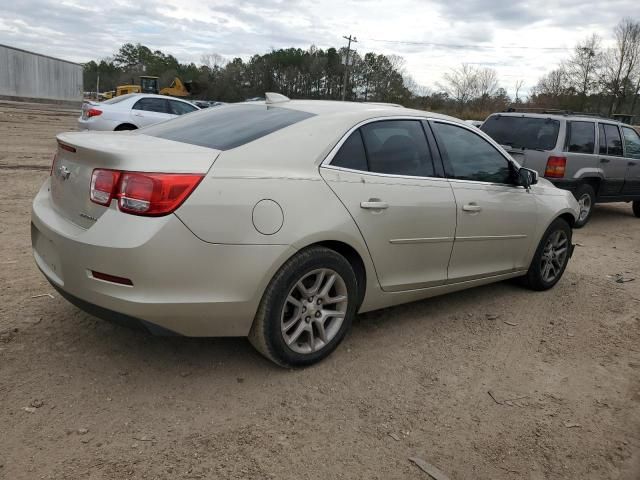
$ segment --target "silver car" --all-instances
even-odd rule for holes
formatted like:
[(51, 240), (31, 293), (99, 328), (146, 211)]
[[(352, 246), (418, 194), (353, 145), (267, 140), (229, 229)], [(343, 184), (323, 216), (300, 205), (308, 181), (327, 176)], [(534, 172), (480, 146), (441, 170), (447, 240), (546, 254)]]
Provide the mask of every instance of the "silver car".
[(134, 94), (121, 95), (102, 102), (87, 101), (83, 104), (81, 116), (78, 120), (78, 130), (116, 131), (133, 130), (168, 120), (184, 114), (193, 112), (200, 109), (189, 102), (176, 98), (152, 94)]
[(227, 105), (202, 111), (131, 133), (60, 133), (52, 172), (32, 203), (32, 239), (35, 262), (48, 280), (66, 299), (96, 316), (144, 328), (154, 333), (196, 336), (246, 336), (261, 353), (282, 366), (305, 366), (325, 358), (343, 339), (356, 314), (516, 277), (535, 290), (547, 290), (559, 282), (572, 252), (572, 228), (580, 210), (572, 195), (516, 164), (502, 148), (476, 128), (454, 118), (392, 106), (322, 101), (290, 101), (281, 95), (267, 94), (266, 101)]
[(535, 170), (557, 186), (572, 191), (580, 206), (580, 215), (574, 227), (582, 227), (588, 222), (596, 202), (632, 202), (633, 213), (640, 218), (640, 134), (630, 126), (607, 118), (571, 114), (506, 112), (490, 115), (480, 128), (499, 143), (522, 165)]

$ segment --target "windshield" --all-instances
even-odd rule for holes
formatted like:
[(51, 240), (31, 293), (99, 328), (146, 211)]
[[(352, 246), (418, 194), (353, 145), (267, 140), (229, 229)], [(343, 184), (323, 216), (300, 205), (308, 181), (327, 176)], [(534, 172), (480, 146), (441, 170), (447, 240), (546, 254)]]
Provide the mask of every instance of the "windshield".
[(555, 147), (558, 136), (560, 121), (547, 118), (520, 117), (505, 115), (495, 115), (488, 118), (481, 127), (481, 130), (485, 132), (500, 144), (515, 148), (541, 150), (551, 150)]
[(248, 105), (227, 105), (201, 111), (139, 130), (139, 133), (175, 141), (222, 150), (228, 150), (250, 142), (281, 129), (313, 116), (311, 113), (284, 108), (261, 105)]

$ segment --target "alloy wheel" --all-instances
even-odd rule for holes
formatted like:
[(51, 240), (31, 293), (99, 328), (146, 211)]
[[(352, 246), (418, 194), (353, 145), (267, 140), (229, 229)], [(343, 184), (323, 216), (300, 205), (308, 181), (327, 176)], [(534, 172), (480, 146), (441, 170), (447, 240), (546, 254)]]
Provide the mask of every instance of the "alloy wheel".
[(300, 278), (289, 292), (282, 310), (281, 319), (281, 331), (286, 345), (296, 353), (308, 354), (318, 351), (328, 344), (338, 333), (346, 315), (349, 300), (344, 279), (336, 271), (326, 268), (311, 271)]
[(549, 237), (543, 251), (541, 259), (541, 275), (544, 282), (551, 283), (560, 275), (567, 260), (569, 249), (569, 241), (566, 233), (561, 230), (555, 230)]
[(589, 215), (592, 207), (592, 200), (589, 194), (585, 193), (579, 198), (578, 202), (580, 210), (578, 221), (581, 222), (585, 221)]

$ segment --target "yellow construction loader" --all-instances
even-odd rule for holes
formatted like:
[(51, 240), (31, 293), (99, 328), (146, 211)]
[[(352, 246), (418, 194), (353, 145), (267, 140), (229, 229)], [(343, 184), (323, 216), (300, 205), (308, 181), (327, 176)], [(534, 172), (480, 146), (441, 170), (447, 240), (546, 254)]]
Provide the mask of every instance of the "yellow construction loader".
[(118, 96), (125, 95), (131, 93), (147, 93), (158, 94), (158, 77), (152, 76), (139, 76), (140, 82), (138, 85), (134, 84), (128, 84), (117, 86), (115, 91), (104, 92), (101, 96), (106, 99), (109, 99)]
[(179, 77), (175, 77), (170, 86), (162, 89), (158, 92), (162, 95), (165, 95), (177, 97), (186, 97), (191, 94), (191, 90), (192, 82), (185, 82), (183, 83)]

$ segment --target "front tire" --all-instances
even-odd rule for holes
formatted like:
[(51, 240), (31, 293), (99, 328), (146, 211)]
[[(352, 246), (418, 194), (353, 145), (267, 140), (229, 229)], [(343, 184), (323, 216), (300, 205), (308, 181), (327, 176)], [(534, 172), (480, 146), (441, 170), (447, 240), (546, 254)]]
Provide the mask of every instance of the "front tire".
[(640, 201), (638, 200), (636, 200), (632, 202), (632, 208), (633, 212), (636, 217), (640, 218)]
[(580, 211), (579, 216), (574, 225), (574, 228), (582, 228), (589, 220), (593, 212), (593, 210), (596, 200), (596, 193), (593, 187), (589, 184), (583, 184), (574, 192), (574, 196), (578, 202), (580, 207)]
[(349, 329), (356, 312), (358, 292), (356, 275), (349, 262), (338, 253), (325, 247), (315, 246), (300, 251), (283, 265), (271, 281), (264, 294), (249, 335), (250, 342), (262, 355), (281, 366), (290, 367), (302, 367), (312, 365), (327, 357), (340, 343)]
[(527, 287), (537, 291), (542, 291), (550, 289), (560, 280), (567, 266), (571, 250), (572, 231), (570, 225), (563, 219), (559, 218), (553, 221), (543, 236), (535, 253), (527, 274), (523, 278), (524, 283)]

